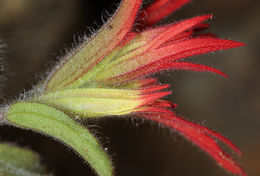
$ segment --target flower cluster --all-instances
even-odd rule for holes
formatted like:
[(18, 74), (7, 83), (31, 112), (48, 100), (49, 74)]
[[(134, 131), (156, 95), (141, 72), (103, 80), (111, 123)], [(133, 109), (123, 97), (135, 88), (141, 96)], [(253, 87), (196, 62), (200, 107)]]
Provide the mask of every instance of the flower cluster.
[[(121, 115), (133, 113), (138, 117), (152, 120), (165, 125), (177, 131), (183, 136), (207, 153), (223, 168), (232, 173), (240, 175), (247, 175), (240, 167), (217, 143), (222, 142), (238, 154), (241, 155), (240, 150), (226, 138), (220, 134), (205, 127), (195, 123), (176, 116), (173, 110), (175, 106), (174, 104), (161, 98), (172, 92), (164, 90), (170, 85), (162, 85), (154, 78), (151, 75), (162, 70), (188, 70), (202, 72), (212, 72), (227, 77), (223, 72), (211, 67), (182, 60), (185, 58), (214, 51), (238, 47), (243, 45), (242, 43), (218, 38), (214, 35), (210, 34), (197, 34), (197, 31), (207, 28), (206, 20), (212, 18), (212, 15), (205, 15), (199, 16), (163, 26), (151, 27), (157, 22), (177, 9), (188, 2), (190, 0), (156, 0), (145, 8), (140, 8), (142, 0), (122, 0), (120, 7), (112, 18), (94, 35), (69, 54), (50, 74), (47, 80), (43, 85), (43, 89), (42, 94), (37, 96), (35, 100), (53, 107), (65, 112), (85, 118), (106, 116), (111, 115)], [(138, 22), (139, 25), (133, 29), (133, 24)]]

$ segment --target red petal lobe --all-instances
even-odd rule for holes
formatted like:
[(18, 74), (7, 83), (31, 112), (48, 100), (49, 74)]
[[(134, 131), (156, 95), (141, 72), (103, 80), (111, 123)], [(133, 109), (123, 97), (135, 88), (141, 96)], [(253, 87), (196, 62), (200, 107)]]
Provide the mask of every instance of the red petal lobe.
[[(228, 171), (235, 174), (246, 176), (246, 174), (242, 169), (228, 154), (223, 151), (211, 135), (211, 134), (215, 132), (209, 132), (209, 129), (205, 130), (202, 126), (185, 120), (179, 117), (169, 114), (163, 113), (165, 114), (158, 114), (148, 113), (150, 114), (146, 114), (142, 115), (143, 118), (150, 119), (154, 121), (156, 121), (172, 128), (176, 130), (186, 138), (190, 141), (195, 144), (211, 156), (220, 166), (224, 168)], [(228, 144), (231, 143), (229, 140)]]
[(143, 18), (143, 24), (147, 26), (151, 26), (171, 13), (182, 6), (190, 1), (191, 0), (156, 0), (156, 1), (141, 12), (139, 17), (140, 19)]

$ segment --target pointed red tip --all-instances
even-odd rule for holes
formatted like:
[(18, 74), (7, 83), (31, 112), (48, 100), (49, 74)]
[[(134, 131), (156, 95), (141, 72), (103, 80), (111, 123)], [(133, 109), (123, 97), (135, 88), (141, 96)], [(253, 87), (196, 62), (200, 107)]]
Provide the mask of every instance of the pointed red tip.
[(159, 99), (155, 101), (151, 104), (152, 107), (167, 108), (171, 108), (169, 109), (174, 110), (178, 105), (166, 100)]
[(138, 112), (142, 112), (153, 113), (155, 112), (156, 113), (163, 113), (174, 114), (174, 112), (168, 109), (154, 107), (148, 106), (144, 107), (143, 107), (134, 111)]
[(163, 85), (159, 85), (155, 84), (157, 85), (151, 85), (150, 87), (142, 89), (141, 92), (141, 94), (145, 94), (158, 91), (164, 89), (168, 88), (169, 87), (171, 86), (168, 84)]
[(201, 16), (205, 18), (205, 20), (208, 19), (212, 19), (213, 17), (213, 15), (211, 14), (205, 14), (207, 15), (203, 15)]
[(216, 40), (220, 40), (221, 43), (222, 41), (222, 45), (224, 48), (223, 49), (235, 48), (247, 45), (241, 42), (231, 40), (219, 39), (214, 39)]
[(166, 92), (159, 92), (143, 95), (141, 95), (140, 98), (142, 101), (142, 102), (139, 106), (139, 107), (144, 105), (147, 104), (151, 103), (156, 100), (172, 93), (173, 92), (168, 91)]
[(215, 73), (217, 74), (225, 77), (228, 78), (228, 75), (227, 75), (219, 70), (212, 67), (203, 65), (197, 64), (186, 62), (177, 62), (172, 64), (174, 69), (174, 64), (175, 66), (175, 68), (178, 69), (183, 70), (181, 69), (186, 70), (188, 70), (200, 72), (208, 72)]
[(228, 75), (227, 75), (221, 71), (212, 67), (204, 65), (197, 64), (189, 62), (174, 62), (170, 63), (165, 63), (160, 65), (152, 71), (155, 72), (161, 70), (171, 69), (182, 70), (187, 70), (199, 72), (209, 72), (217, 74), (226, 78), (228, 78)]
[(241, 42), (235, 42), (236, 47), (246, 46), (246, 44)]
[(157, 0), (145, 9), (141, 11), (139, 18), (139, 19), (143, 19), (142, 23), (146, 25), (147, 27), (151, 26), (156, 23), (176, 10), (187, 3), (191, 1), (189, 0)]
[(149, 86), (151, 83), (157, 82), (157, 79), (155, 78), (149, 78), (151, 79), (146, 79), (140, 80), (141, 84), (141, 87)]

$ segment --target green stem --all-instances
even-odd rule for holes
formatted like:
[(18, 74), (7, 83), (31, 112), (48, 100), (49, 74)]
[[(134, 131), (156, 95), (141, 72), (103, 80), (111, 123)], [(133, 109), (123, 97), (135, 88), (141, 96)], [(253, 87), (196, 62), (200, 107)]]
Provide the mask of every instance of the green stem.
[(0, 124), (5, 124), (7, 122), (5, 116), (6, 112), (7, 112), (5, 108), (1, 108), (0, 111)]

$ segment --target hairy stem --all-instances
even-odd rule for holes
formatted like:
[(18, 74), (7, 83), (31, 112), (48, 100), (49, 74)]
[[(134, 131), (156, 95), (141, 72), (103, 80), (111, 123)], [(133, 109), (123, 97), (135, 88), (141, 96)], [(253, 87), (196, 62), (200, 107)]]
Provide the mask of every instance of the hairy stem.
[(0, 111), (0, 124), (6, 124), (7, 122), (5, 116), (5, 115), (7, 112), (5, 108), (1, 108)]

